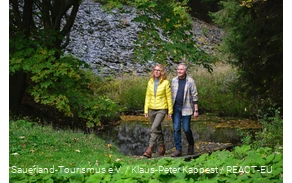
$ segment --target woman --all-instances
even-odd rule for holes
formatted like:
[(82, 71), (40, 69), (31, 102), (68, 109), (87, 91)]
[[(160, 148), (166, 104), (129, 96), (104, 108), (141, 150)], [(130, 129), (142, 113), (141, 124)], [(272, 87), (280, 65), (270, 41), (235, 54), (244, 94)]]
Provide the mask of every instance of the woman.
[(152, 124), (150, 136), (149, 145), (147, 149), (143, 155), (149, 158), (152, 157), (152, 149), (155, 144), (159, 144), (159, 152), (158, 150), (159, 155), (163, 156), (165, 152), (164, 138), (163, 136), (161, 124), (167, 114), (169, 119), (171, 119), (173, 111), (172, 100), (171, 89), (170, 84), (168, 80), (166, 80), (167, 74), (162, 64), (156, 64), (152, 71), (152, 76), (148, 83), (147, 88), (145, 99), (144, 113), (146, 118), (150, 117)]

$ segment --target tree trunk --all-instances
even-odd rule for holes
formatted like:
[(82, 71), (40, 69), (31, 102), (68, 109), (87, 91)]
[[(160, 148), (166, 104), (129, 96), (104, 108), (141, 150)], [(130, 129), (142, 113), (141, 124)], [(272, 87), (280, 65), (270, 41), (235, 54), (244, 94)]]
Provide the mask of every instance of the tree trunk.
[(23, 72), (18, 72), (13, 75), (9, 75), (9, 109), (12, 113), (17, 114), (19, 110), (20, 104), (21, 106), (22, 99), (24, 95), (25, 90), (26, 76), (27, 74)]

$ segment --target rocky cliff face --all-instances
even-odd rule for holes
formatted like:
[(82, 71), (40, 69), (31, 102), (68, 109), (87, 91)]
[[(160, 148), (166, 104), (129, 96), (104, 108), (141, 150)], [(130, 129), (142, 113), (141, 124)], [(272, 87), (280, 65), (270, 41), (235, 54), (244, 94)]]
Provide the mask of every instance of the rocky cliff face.
[[(66, 49), (65, 53), (69, 53), (90, 64), (94, 71), (98, 74), (103, 76), (114, 75), (125, 73), (143, 75), (152, 69), (152, 61), (143, 64), (135, 62), (132, 58), (134, 48), (134, 44), (137, 34), (141, 29), (141, 25), (133, 21), (132, 21), (136, 16), (135, 8), (125, 7), (124, 10), (115, 10), (111, 13), (108, 13), (100, 7), (101, 5), (90, 0), (84, 0), (80, 7), (73, 27), (72, 28), (70, 37), (71, 39), (69, 44)], [(219, 28), (194, 18), (193, 29), (195, 37), (194, 38), (197, 42), (199, 47), (208, 53), (216, 56), (216, 46), (218, 46), (223, 36), (223, 31)]]

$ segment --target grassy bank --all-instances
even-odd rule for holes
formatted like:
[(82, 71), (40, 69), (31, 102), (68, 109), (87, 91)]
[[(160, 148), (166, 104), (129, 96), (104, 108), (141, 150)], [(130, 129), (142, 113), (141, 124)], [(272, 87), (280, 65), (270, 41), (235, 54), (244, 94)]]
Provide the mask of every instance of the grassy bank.
[(147, 159), (125, 156), (120, 153), (114, 144), (107, 144), (101, 139), (93, 135), (88, 135), (77, 131), (53, 129), (51, 126), (41, 126), (26, 119), (20, 120), (10, 120), (9, 139), (9, 182), (207, 182), (283, 182), (283, 153), (281, 149), (274, 149), (266, 147), (261, 147), (254, 149), (248, 145), (237, 147), (232, 151), (216, 151), (210, 155), (204, 154), (198, 158), (187, 161), (181, 158), (173, 158), (167, 157), (159, 159)]

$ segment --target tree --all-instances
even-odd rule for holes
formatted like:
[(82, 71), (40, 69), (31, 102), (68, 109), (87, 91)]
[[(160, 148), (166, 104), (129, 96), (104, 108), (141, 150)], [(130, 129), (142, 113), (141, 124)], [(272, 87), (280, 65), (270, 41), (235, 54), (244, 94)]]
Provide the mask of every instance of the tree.
[[(9, 36), (10, 46), (9, 44), (10, 57), (28, 58), (33, 54), (34, 54), (37, 48), (42, 47), (49, 49), (54, 49), (56, 58), (60, 57), (62, 49), (68, 44), (70, 30), (74, 22), (81, 0), (64, 0), (60, 1), (50, 0), (9, 0)], [(17, 112), (24, 93), (25, 92), (27, 76), (28, 72), (25, 72), (21, 66), (18, 69), (10, 70), (9, 81), (9, 107), (12, 112)], [(63, 40), (67, 37), (67, 42)]]
[(265, 107), (270, 106), (282, 108), (283, 102), (283, 0), (248, 0), (239, 2), (238, 0), (222, 0), (220, 3), (221, 7), (219, 11), (211, 14), (215, 22), (225, 28), (227, 34), (223, 41), (222, 50), (226, 55), (231, 55), (229, 62), (239, 69), (240, 90), (245, 93), (252, 101)]

